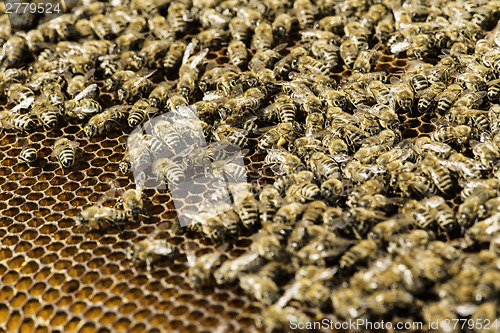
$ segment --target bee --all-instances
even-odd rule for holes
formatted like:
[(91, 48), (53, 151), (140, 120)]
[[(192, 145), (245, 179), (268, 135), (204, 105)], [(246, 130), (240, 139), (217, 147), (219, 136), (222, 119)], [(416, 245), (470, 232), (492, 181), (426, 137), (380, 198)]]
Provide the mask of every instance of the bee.
[(370, 258), (375, 256), (378, 249), (377, 243), (372, 240), (366, 239), (362, 240), (349, 249), (339, 260), (339, 267), (342, 269), (349, 269), (355, 266), (356, 264), (364, 262)]
[(445, 143), (454, 141), (461, 145), (462, 145), (468, 142), (471, 135), (472, 131), (471, 127), (466, 125), (457, 125), (455, 126), (444, 126), (437, 129), (433, 132), (430, 136), (432, 140)]
[[(71, 98), (75, 98), (79, 94), (86, 88), (87, 84), (93, 75), (96, 70), (92, 70), (84, 75), (76, 75), (71, 78), (67, 76), (66, 80), (68, 83), (66, 91)], [(100, 91), (96, 88), (90, 98), (96, 99), (98, 96)]]
[(324, 153), (320, 152), (315, 152), (310, 155), (308, 163), (309, 166), (314, 173), (318, 179), (322, 179), (324, 180), (333, 178), (340, 179), (342, 178), (340, 169), (336, 161), (331, 157)]
[(500, 154), (496, 148), (493, 145), (490, 140), (486, 140), (485, 142), (481, 142), (473, 141), (471, 143), (473, 155), (483, 164), (490, 167), (500, 158)]
[(363, 164), (355, 160), (353, 160), (346, 163), (342, 170), (344, 177), (345, 177), (355, 183), (361, 183), (378, 176), (378, 175), (382, 175), (387, 172), (386, 168), (378, 165), (372, 164)]
[(477, 92), (471, 91), (465, 91), (456, 101), (453, 106), (460, 107), (464, 107), (472, 109), (476, 109), (482, 104), (484, 96), (488, 93), (484, 91)]
[(301, 29), (309, 29), (314, 27), (315, 16), (319, 14), (319, 10), (311, 1), (307, 0), (300, 0), (294, 2), (293, 6), (299, 25)]
[(187, 44), (182, 40), (176, 40), (171, 44), (163, 61), (163, 66), (166, 71), (171, 71), (180, 66)]
[(276, 76), (279, 77), (286, 78), (289, 72), (297, 68), (297, 61), (298, 57), (309, 54), (305, 48), (301, 47), (298, 47), (291, 50), (291, 52), (276, 63), (273, 70)]
[(382, 104), (389, 104), (389, 103), (392, 99), (392, 95), (389, 87), (388, 87), (383, 83), (379, 81), (375, 80), (371, 81), (370, 81), (366, 88), (367, 91), (372, 94), (377, 103)]
[(120, 63), (126, 71), (127, 70), (138, 71), (146, 65), (146, 59), (140, 55), (139, 54), (138, 52), (134, 51), (126, 51), (121, 54), (120, 59)]
[(428, 178), (424, 176), (414, 172), (402, 172), (397, 175), (396, 186), (404, 195), (409, 197), (414, 194), (420, 197), (424, 197), (427, 195), (436, 193), (436, 189), (434, 183), (428, 180)]
[(237, 110), (249, 110), (254, 111), (260, 106), (262, 101), (265, 97), (265, 95), (260, 88), (250, 88), (242, 94), (236, 97), (230, 99), (220, 107), (222, 114), (227, 115), (231, 115)]
[(214, 138), (219, 141), (224, 141), (226, 140), (235, 145), (241, 148), (245, 147), (248, 142), (247, 136), (247, 131), (245, 130), (222, 124), (217, 127), (213, 132)]
[(449, 110), (451, 106), (455, 103), (463, 91), (463, 89), (460, 85), (456, 84), (452, 84), (446, 87), (444, 91), (437, 96), (436, 95), (437, 100), (436, 104), (437, 104), (436, 108), (436, 112), (442, 115)]
[(305, 209), (306, 205), (295, 202), (285, 204), (280, 207), (274, 216), (273, 223), (289, 225), (293, 226), (299, 218), (299, 217)]
[(229, 43), (227, 52), (231, 62), (233, 64), (236, 66), (241, 68), (245, 66), (248, 60), (248, 53), (246, 45), (242, 41), (235, 39), (234, 39)]
[(183, 168), (177, 163), (167, 158), (162, 158), (157, 160), (153, 163), (152, 170), (153, 174), (157, 177), (157, 179), (161, 180), (165, 179), (169, 184), (178, 185), (185, 181), (185, 176)]
[(152, 82), (147, 78), (153, 74), (153, 73), (148, 74), (144, 76), (138, 73), (134, 73), (135, 76), (123, 82), (120, 88), (119, 87), (117, 93), (120, 101), (130, 101), (135, 98), (140, 98), (149, 94), (153, 90), (154, 86)]
[(388, 314), (397, 309), (404, 309), (411, 308), (414, 304), (415, 300), (413, 295), (409, 292), (403, 290), (395, 289), (388, 290), (382, 291), (377, 291), (370, 296), (367, 301), (367, 306), (370, 310), (371, 313), (375, 316), (383, 316)]
[(269, 150), (264, 161), (264, 165), (271, 165), (271, 167), (276, 173), (280, 174), (284, 173), (289, 174), (295, 171), (300, 171), (304, 167), (299, 157), (291, 153), (280, 147), (274, 147)]
[(354, 42), (358, 49), (366, 49), (368, 45), (368, 40), (371, 33), (370, 29), (363, 27), (360, 22), (356, 21), (352, 21), (346, 23), (344, 27), (345, 37), (346, 35), (346, 40), (350, 40)]
[(24, 140), (20, 140), (20, 143), (23, 147), (18, 157), (19, 161), (24, 162), (30, 164), (36, 161), (38, 157), (37, 155), (37, 151), (34, 147), (30, 146), (27, 139), (22, 139)]
[(32, 90), (27, 87), (23, 85), (18, 83), (14, 83), (8, 87), (7, 94), (8, 97), (10, 102), (18, 104), (23, 104), (28, 103), (26, 102), (30, 100), (34, 101), (35, 94), (34, 94)]
[(245, 19), (242, 18), (238, 16), (234, 17), (233, 17), (229, 23), (229, 29), (233, 40), (241, 41), (241, 42), (245, 43), (248, 38), (248, 35), (250, 28)]
[(437, 82), (432, 84), (427, 88), (421, 91), (417, 96), (419, 99), (417, 106), (418, 111), (422, 113), (426, 113), (430, 111), (435, 102), (437, 96), (439, 95), (447, 88), (445, 84), (441, 82)]
[(164, 107), (167, 102), (169, 95), (172, 90), (174, 86), (174, 84), (170, 82), (164, 81), (156, 85), (156, 86), (151, 92), (149, 95), (148, 103), (150, 108), (159, 108)]
[(391, 80), (392, 85), (391, 89), (395, 97), (395, 101), (399, 107), (400, 107), (405, 111), (410, 111), (413, 105), (414, 99), (414, 93), (411, 87), (408, 83), (401, 81)]
[(497, 213), (484, 220), (477, 222), (468, 229), (465, 234), (465, 238), (468, 245), (482, 244), (491, 242), (491, 241), (500, 230), (500, 226), (499, 219), (500, 214)]
[(114, 208), (104, 207), (94, 205), (84, 209), (77, 217), (76, 221), (78, 226), (83, 227), (88, 227), (93, 228), (97, 227), (101, 230), (103, 225), (109, 225), (117, 227), (122, 230), (121, 224), (128, 222), (128, 217), (125, 211), (119, 210)]
[(2, 71), (10, 67), (14, 66), (18, 64), (22, 61), (26, 54), (27, 49), (27, 45), (25, 39), (17, 35), (13, 35), (8, 38), (8, 40), (3, 43), (1, 54), (2, 55), (0, 59), (2, 62)]
[(186, 52), (184, 56), (183, 62), (179, 70), (179, 79), (177, 83), (177, 89), (179, 93), (187, 98), (194, 93), (199, 73), (199, 66), (208, 52), (208, 49), (205, 49), (195, 56), (189, 57), (191, 47), (191, 43), (187, 48)]
[(133, 106), (130, 111), (128, 118), (128, 123), (130, 127), (135, 127), (143, 123), (147, 117), (157, 112), (158, 110), (157, 108), (153, 107), (149, 104), (149, 100), (144, 98), (138, 100)]
[(191, 287), (198, 290), (203, 286), (207, 284), (208, 280), (212, 277), (213, 273), (221, 264), (221, 254), (218, 252), (204, 254), (196, 259), (193, 254), (187, 254), (187, 257), (190, 267), (188, 271), (189, 283)]
[(33, 102), (33, 97), (23, 103), (19, 104), (11, 110), (9, 112), (8, 110), (0, 111), (0, 127), (11, 129), (9, 128), (15, 129), (22, 132), (32, 131), (36, 126), (35, 122), (28, 116), (22, 114), (18, 114), (17, 111), (22, 108), (27, 108)]
[(180, 2), (173, 2), (168, 8), (167, 18), (167, 22), (168, 22), (173, 32), (178, 36), (182, 36), (185, 32), (187, 26), (187, 22), (191, 20), (188, 14), (189, 13), (188, 9), (184, 3)]
[(257, 50), (267, 49), (271, 49), (274, 40), (273, 35), (273, 29), (270, 23), (262, 22), (256, 27), (251, 43), (251, 47)]
[(107, 131), (112, 124), (118, 124), (125, 116), (121, 110), (124, 106), (117, 106), (106, 109), (104, 112), (92, 116), (88, 122), (84, 127), (83, 131), (88, 138), (92, 138), (96, 135), (101, 134)]
[(266, 185), (262, 190), (259, 196), (260, 207), (259, 208), (259, 217), (263, 225), (268, 222), (271, 222), (276, 212), (282, 203), (282, 199), (279, 192), (276, 188), (271, 185)]
[(267, 305), (272, 304), (279, 298), (279, 289), (275, 282), (270, 278), (266, 276), (262, 276), (259, 274), (250, 274), (248, 275), (243, 275), (240, 279), (240, 287), (244, 290), (251, 294), (256, 299), (262, 303)]
[(15, 68), (10, 68), (3, 71), (0, 75), (0, 86), (2, 91), (7, 89), (11, 84), (16, 83), (20, 83), (26, 81), (28, 74), (26, 70)]
[(31, 113), (37, 116), (41, 123), (49, 128), (55, 128), (58, 123), (58, 117), (61, 113), (60, 108), (52, 104), (51, 102), (44, 98), (39, 97), (35, 101), (32, 106)]
[(387, 41), (394, 32), (395, 31), (394, 20), (392, 15), (388, 14), (383, 18), (379, 21), (375, 27), (375, 35), (378, 40), (383, 43)]
[(295, 262), (304, 265), (316, 265), (321, 267), (325, 267), (338, 260), (341, 256), (348, 248), (351, 243), (349, 240), (336, 236), (333, 232), (326, 231), (320, 236), (315, 238), (296, 253)]
[(71, 167), (74, 163), (76, 158), (76, 150), (80, 143), (64, 138), (59, 138), (61, 139), (56, 140), (54, 144), (53, 149), (51, 156), (56, 157), (61, 165), (63, 167), (67, 168)]
[(297, 69), (302, 73), (309, 73), (319, 75), (329, 75), (329, 67), (332, 64), (327, 64), (310, 56), (304, 55), (298, 58), (297, 65)]
[(426, 152), (423, 159), (420, 163), (423, 168), (423, 173), (427, 175), (433, 181), (435, 185), (441, 192), (445, 193), (452, 188), (453, 185), (448, 170), (440, 164), (437, 158)]
[[(257, 144), (257, 148), (261, 151), (265, 151), (275, 145), (282, 146), (283, 144), (292, 142), (297, 132), (298, 128), (298, 124), (290, 122), (284, 122), (270, 128), (264, 133)], [(267, 129), (264, 128), (260, 130)]]
[(228, 260), (223, 263), (220, 268), (217, 269), (214, 274), (214, 277), (218, 285), (233, 282), (242, 274), (258, 270), (258, 269), (264, 265), (265, 259), (258, 254), (258, 253), (254, 251), (250, 251), (233, 260)]
[(117, 181), (113, 180), (106, 181), (110, 186), (110, 190), (108, 190), (98, 202), (98, 207), (107, 200), (112, 199), (116, 196), (117, 192), (122, 192), (115, 207), (117, 207), (124, 210), (129, 218), (130, 219), (137, 220), (143, 212), (143, 199), (144, 195), (142, 191), (144, 187), (145, 173), (141, 172), (136, 178), (136, 189), (131, 189), (124, 191), (119, 190), (119, 185)]
[(268, 307), (257, 317), (256, 324), (260, 329), (266, 329), (266, 332), (270, 332), (275, 329), (280, 330), (289, 329), (292, 323), (305, 323), (310, 322), (311, 318), (306, 314), (302, 311), (292, 306), (285, 306), (278, 303)]
[[(478, 216), (480, 211), (480, 207), (486, 203), (490, 199), (495, 196), (496, 196), (495, 191), (481, 189), (483, 190), (477, 190), (472, 193), (459, 205), (457, 215), (457, 219), (460, 225), (467, 227), (474, 223)], [(488, 218), (491, 219), (492, 217)]]
[(232, 18), (224, 14), (220, 13), (214, 8), (204, 8), (198, 16), (198, 19), (204, 28), (211, 28), (226, 29), (231, 19)]
[(285, 193), (288, 188), (292, 185), (296, 183), (303, 183), (313, 182), (314, 174), (310, 171), (303, 170), (296, 173), (291, 173), (280, 177), (274, 182), (273, 187), (281, 194)]
[(287, 197), (292, 198), (296, 201), (303, 203), (314, 200), (320, 197), (321, 192), (318, 186), (314, 184), (310, 183), (297, 183), (293, 184), (287, 189), (286, 194)]
[(175, 247), (166, 240), (162, 239), (154, 239), (146, 238), (134, 244), (130, 250), (129, 257), (134, 260), (146, 264), (147, 271), (151, 270), (151, 264), (155, 261), (163, 257), (167, 257), (173, 255), (176, 251)]
[(228, 34), (226, 30), (210, 28), (201, 32), (196, 35), (195, 40), (197, 40), (203, 48), (215, 47), (227, 41)]
[(136, 72), (129, 70), (118, 70), (105, 80), (105, 85), (106, 89), (108, 92), (115, 91), (125, 82), (129, 81), (137, 75)]
[(354, 72), (362, 73), (366, 73), (370, 72), (372, 68), (378, 60), (380, 56), (379, 52), (377, 50), (373, 49), (371, 50), (361, 50), (358, 55), (358, 56), (355, 61), (352, 68)]
[(286, 38), (289, 34), (293, 23), (294, 18), (288, 14), (284, 13), (282, 13), (278, 15), (277, 14), (272, 24), (272, 28), (273, 32), (278, 38), (282, 40)]

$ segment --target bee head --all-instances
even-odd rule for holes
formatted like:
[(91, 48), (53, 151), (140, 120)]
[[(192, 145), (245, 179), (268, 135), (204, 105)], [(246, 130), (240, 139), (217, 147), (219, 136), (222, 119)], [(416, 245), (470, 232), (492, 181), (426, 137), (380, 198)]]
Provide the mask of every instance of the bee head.
[(96, 134), (97, 130), (97, 128), (93, 125), (86, 125), (84, 128), (84, 132), (87, 137), (87, 138), (91, 138)]
[(123, 101), (128, 99), (129, 97), (129, 93), (124, 89), (119, 89), (118, 92), (118, 97), (120, 101)]

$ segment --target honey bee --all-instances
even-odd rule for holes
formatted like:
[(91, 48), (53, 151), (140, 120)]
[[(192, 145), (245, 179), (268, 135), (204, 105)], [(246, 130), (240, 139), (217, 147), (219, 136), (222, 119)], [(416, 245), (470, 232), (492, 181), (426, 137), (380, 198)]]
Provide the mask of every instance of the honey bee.
[(395, 97), (395, 102), (396, 100), (397, 105), (405, 111), (410, 111), (413, 105), (414, 99), (414, 95), (413, 91), (411, 87), (408, 83), (400, 81), (395, 80), (391, 80), (392, 85), (391, 89)]
[(373, 294), (368, 298), (367, 302), (367, 306), (372, 314), (376, 316), (381, 316), (386, 315), (397, 308), (402, 309), (411, 308), (414, 304), (415, 300), (413, 295), (409, 292), (403, 290), (397, 289), (391, 289), (384, 291), (378, 291)]
[(111, 125), (119, 123), (125, 116), (121, 110), (124, 106), (116, 106), (107, 109), (103, 112), (92, 116), (88, 122), (84, 127), (84, 132), (87, 137), (90, 138), (94, 137), (96, 135), (101, 134), (107, 131)]
[(451, 84), (441, 93), (437, 97), (437, 102), (436, 111), (440, 114), (444, 114), (456, 101), (459, 97), (463, 91), (463, 89), (460, 85), (456, 84)]
[(331, 264), (335, 261), (338, 260), (351, 244), (350, 241), (340, 237), (337, 237), (335, 233), (326, 231), (320, 236), (315, 238), (310, 242), (299, 250), (296, 254), (295, 260), (302, 265), (308, 265), (310, 264), (325, 267)]
[(282, 199), (280, 193), (277, 189), (270, 185), (266, 185), (262, 190), (259, 196), (260, 207), (259, 208), (259, 216), (262, 224), (268, 223), (266, 222), (271, 222), (276, 212), (282, 203)]
[(341, 172), (337, 162), (331, 157), (324, 153), (320, 152), (313, 152), (309, 158), (308, 164), (311, 169), (314, 173), (318, 179), (322, 179), (324, 180), (334, 178), (341, 179)]
[(128, 123), (130, 127), (135, 127), (141, 124), (145, 121), (146, 117), (148, 117), (158, 111), (158, 109), (153, 107), (149, 104), (149, 100), (143, 98), (137, 101), (133, 106), (130, 111), (128, 118)]
[[(133, 74), (135, 75), (124, 82), (118, 89), (117, 93), (120, 101), (130, 101), (135, 98), (140, 98), (149, 94), (153, 90), (154, 86), (152, 82), (148, 78), (155, 72), (144, 75), (141, 75), (141, 71)], [(118, 73), (114, 73), (113, 77), (117, 74)]]
[(64, 138), (59, 138), (61, 139), (56, 140), (54, 144), (53, 149), (51, 156), (56, 157), (61, 165), (63, 167), (67, 168), (71, 167), (74, 163), (76, 158), (76, 150), (80, 143)]
[(262, 22), (256, 28), (252, 39), (251, 46), (257, 50), (267, 49), (271, 49), (274, 40), (273, 35), (273, 29), (270, 23)]
[(167, 102), (169, 95), (172, 90), (174, 86), (174, 84), (170, 82), (164, 81), (162, 82), (161, 82), (153, 89), (149, 95), (148, 103), (150, 108), (157, 108), (164, 107)]
[(265, 259), (258, 254), (258, 253), (254, 251), (250, 251), (233, 260), (228, 260), (223, 263), (220, 268), (215, 271), (214, 276), (217, 284), (222, 284), (234, 282), (241, 274), (250, 272), (255, 271), (264, 265)]
[(171, 71), (180, 66), (187, 44), (181, 40), (177, 40), (171, 44), (165, 57), (163, 60), (163, 66), (167, 71)]
[(284, 275), (283, 271), (286, 271), (286, 267), (278, 263), (269, 263), (262, 267), (257, 273), (244, 275), (240, 279), (240, 287), (262, 303), (268, 305), (273, 304), (279, 299), (279, 289), (274, 281)]
[(155, 176), (160, 180), (164, 179), (170, 184), (178, 185), (184, 182), (185, 176), (183, 168), (177, 163), (167, 158), (163, 158), (155, 161), (152, 167), (152, 171)]
[(229, 43), (228, 48), (228, 55), (230, 59), (231, 63), (238, 67), (243, 68), (241, 67), (245, 66), (248, 60), (248, 53), (246, 45), (242, 41), (235, 39), (234, 39)]
[(317, 60), (311, 56), (303, 55), (298, 58), (297, 65), (297, 69), (302, 73), (309, 73), (319, 75), (325, 75), (329, 74), (329, 67), (333, 65), (332, 63), (324, 63), (323, 61)]
[(280, 330), (289, 329), (292, 323), (305, 323), (310, 322), (311, 318), (303, 312), (295, 307), (291, 306), (286, 306), (278, 304), (275, 304), (268, 307), (257, 317), (256, 324), (260, 329), (266, 329), (266, 332), (271, 332), (275, 329)]
[(77, 217), (76, 221), (78, 226), (82, 227), (97, 228), (102, 229), (103, 225), (110, 225), (122, 229), (121, 224), (128, 222), (128, 217), (125, 211), (119, 210), (114, 208), (104, 207), (94, 205), (84, 209)]
[(13, 35), (8, 38), (8, 40), (3, 43), (0, 60), (2, 63), (2, 71), (10, 67), (14, 66), (18, 64), (22, 61), (26, 54), (27, 49), (27, 45), (25, 39), (17, 35)]
[(296, 201), (303, 203), (317, 199), (321, 194), (319, 187), (317, 185), (310, 183), (299, 183), (297, 184), (293, 184), (287, 189), (286, 194), (287, 198), (292, 198)]
[(130, 250), (129, 257), (133, 260), (141, 262), (146, 264), (146, 268), (148, 271), (151, 270), (151, 266), (154, 262), (163, 257), (167, 257), (173, 255), (176, 251), (175, 247), (167, 241), (163, 239), (154, 239), (146, 238), (134, 244)]
[(301, 29), (309, 29), (314, 27), (315, 16), (319, 14), (319, 10), (311, 1), (307, 0), (302, 0), (294, 2), (293, 6), (299, 25)]
[(380, 55), (376, 49), (372, 49), (370, 50), (361, 50), (358, 55), (358, 56), (355, 61), (352, 68), (354, 72), (362, 73), (366, 73), (370, 72), (372, 68), (378, 60), (380, 56)]
[(187, 22), (191, 20), (188, 14), (189, 13), (188, 9), (184, 3), (180, 2), (173, 2), (168, 8), (167, 18), (167, 22), (168, 22), (173, 32), (178, 36), (182, 36), (185, 32), (187, 26)]
[(339, 267), (342, 269), (349, 269), (357, 264), (365, 261), (371, 257), (375, 256), (378, 249), (377, 243), (372, 240), (366, 239), (362, 240), (349, 249), (339, 260)]
[(140, 55), (139, 54), (138, 52), (134, 51), (126, 51), (121, 54), (120, 59), (120, 63), (126, 71), (127, 70), (138, 71), (146, 65), (146, 59)]
[(33, 103), (35, 95), (32, 90), (27, 87), (23, 85), (18, 83), (14, 83), (8, 87), (7, 94), (8, 97), (10, 102), (18, 104), (26, 104), (30, 99)]
[(233, 40), (241, 41), (241, 42), (245, 43), (248, 38), (248, 35), (250, 28), (245, 19), (241, 17), (237, 16), (233, 17), (229, 23), (229, 29)]
[(115, 91), (125, 82), (130, 80), (136, 76), (136, 72), (129, 70), (118, 70), (109, 77), (105, 80), (105, 85), (106, 89), (108, 92)]
[(422, 113), (426, 113), (430, 111), (435, 102), (437, 96), (439, 95), (447, 88), (445, 84), (441, 82), (437, 82), (432, 84), (427, 88), (421, 91), (417, 96), (420, 99), (417, 105), (418, 111)]
[(30, 164), (36, 161), (38, 157), (37, 151), (33, 146), (29, 145), (29, 141), (26, 139), (20, 139), (20, 144), (23, 148), (19, 154), (18, 159), (22, 162)]
[(208, 49), (204, 49), (198, 54), (196, 56), (190, 57), (192, 50), (192, 45), (194, 44), (189, 44), (184, 55), (183, 61), (179, 70), (179, 79), (177, 83), (177, 89), (179, 93), (187, 98), (194, 93), (199, 73), (199, 66), (202, 62), (208, 52)]
[(396, 185), (399, 189), (404, 195), (409, 197), (414, 194), (420, 197), (424, 197), (429, 194), (433, 194), (436, 193), (436, 189), (434, 183), (430, 181), (424, 176), (414, 172), (402, 172), (397, 175)]
[(107, 182), (110, 184), (110, 190), (108, 190), (98, 202), (98, 206), (107, 200), (114, 198), (118, 192), (122, 192), (115, 207), (117, 207), (124, 210), (129, 218), (130, 219), (137, 220), (143, 212), (143, 199), (144, 195), (143, 192), (145, 177), (145, 173), (141, 172), (136, 179), (136, 189), (131, 189), (124, 191), (120, 191), (118, 182), (111, 180)]
[(289, 34), (294, 18), (288, 14), (284, 13), (280, 13), (282, 14), (277, 15), (274, 20), (272, 24), (273, 33), (280, 39), (282, 40), (286, 38)]
[(206, 285), (209, 280), (212, 276), (214, 271), (221, 265), (221, 254), (218, 252), (208, 253), (196, 258), (192, 252), (186, 252), (187, 259), (190, 266), (188, 271), (189, 283), (191, 287), (198, 290), (202, 288), (202, 286)]
[(459, 205), (457, 215), (457, 219), (461, 226), (469, 226), (474, 223), (478, 216), (480, 211), (480, 207), (486, 203), (490, 199), (496, 195), (494, 190), (477, 190), (472, 193)]
[(388, 14), (378, 22), (375, 28), (375, 35), (378, 40), (383, 43), (387, 41), (394, 32), (395, 30), (394, 20), (392, 15)]
[(195, 40), (197, 40), (203, 48), (207, 48), (214, 47), (223, 43), (226, 42), (228, 35), (227, 31), (220, 29), (211, 28), (201, 32), (196, 35)]
[(26, 81), (28, 74), (26, 70), (15, 68), (9, 68), (0, 74), (0, 87), (2, 91), (7, 89), (11, 84), (16, 83), (20, 83)]
[(500, 158), (500, 154), (496, 148), (493, 145), (490, 140), (485, 140), (485, 142), (481, 142), (473, 141), (471, 143), (473, 155), (483, 164), (490, 167)]
[(49, 128), (55, 128), (58, 123), (58, 117), (61, 113), (60, 108), (54, 105), (49, 101), (44, 98), (37, 98), (33, 104), (32, 108), (31, 113), (37, 116), (41, 123)]
[(262, 136), (259, 141), (257, 147), (260, 151), (265, 151), (275, 145), (281, 146), (286, 143), (291, 143), (295, 137), (297, 133), (298, 127), (298, 123), (287, 122), (276, 125), (270, 128), (264, 128), (260, 130), (267, 130)]
[(280, 207), (274, 216), (273, 223), (283, 224), (288, 225), (294, 225), (299, 218), (299, 217), (304, 210), (306, 206), (300, 203), (293, 202), (291, 203), (285, 204)]
[(355, 160), (353, 160), (346, 163), (342, 170), (344, 177), (345, 177), (355, 183), (361, 183), (378, 176), (383, 174), (387, 172), (386, 168), (378, 165), (372, 164), (363, 164)]
[(468, 142), (471, 135), (472, 131), (471, 127), (466, 125), (457, 125), (455, 126), (444, 126), (437, 129), (430, 136), (432, 140), (445, 143), (450, 142), (457, 142), (460, 146)]

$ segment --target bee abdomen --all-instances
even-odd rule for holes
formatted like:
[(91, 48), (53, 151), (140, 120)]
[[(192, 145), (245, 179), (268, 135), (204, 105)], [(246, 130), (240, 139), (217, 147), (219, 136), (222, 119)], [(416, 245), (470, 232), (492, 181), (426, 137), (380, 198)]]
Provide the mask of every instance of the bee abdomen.
[(34, 162), (37, 158), (37, 152), (35, 148), (31, 147), (27, 147), (22, 150), (19, 156), (19, 159), (24, 162), (29, 163), (30, 163)]
[(58, 159), (62, 166), (67, 168), (72, 166), (74, 164), (75, 160), (75, 153), (73, 149), (71, 148), (62, 148), (58, 155)]

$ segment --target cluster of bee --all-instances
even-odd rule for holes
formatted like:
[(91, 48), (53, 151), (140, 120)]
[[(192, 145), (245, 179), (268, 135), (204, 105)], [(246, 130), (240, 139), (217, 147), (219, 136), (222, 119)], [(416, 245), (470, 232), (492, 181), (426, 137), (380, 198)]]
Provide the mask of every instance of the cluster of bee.
[[(131, 130), (162, 114), (181, 112), (187, 120), (173, 122), (158, 120), (148, 134), (131, 133), (120, 169), (126, 175), (132, 169), (151, 173), (171, 186), (186, 182), (186, 169), (213, 166), (228, 184), (210, 197), (211, 209), (201, 214), (190, 214), (193, 230), (226, 247), (242, 235), (253, 234), (250, 249), (238, 258), (228, 259), (220, 250), (197, 257), (188, 248), (190, 286), (197, 289), (211, 283), (236, 284), (267, 308), (256, 317), (256, 324), (269, 331), (288, 329), (290, 320), (311, 321), (300, 304), (347, 319), (381, 319), (395, 314), (420, 322), (468, 317), (494, 321), (499, 314), (500, 198), (500, 27), (500, 4), (496, 1), (432, 1), (226, 0), (131, 1), (127, 4), (87, 1), (61, 16), (24, 33), (12, 33), (5, 14), (1, 17), (0, 92), (13, 107), (0, 112), (0, 127), (28, 133), (41, 126), (48, 132), (61, 126), (61, 121), (83, 122), (81, 134), (92, 141), (124, 126)], [(139, 179), (136, 189), (120, 190), (116, 182), (97, 204), (84, 209), (76, 220), (80, 225), (92, 227), (122, 226), (144, 213), (143, 178)], [(147, 238), (131, 246), (131, 258), (145, 263), (150, 270), (156, 259), (181, 253), (164, 239)], [(263, 158), (263, 168), (275, 174), (273, 184), (246, 183), (246, 169), (231, 160), (233, 151), (259, 153)], [(82, 139), (56, 138), (52, 154), (64, 168), (71, 168), (77, 160)], [(390, 74), (376, 68), (382, 51), (411, 58), (404, 71)], [(402, 114), (433, 119), (434, 132), (413, 138), (403, 122)], [(34, 163), (38, 154), (27, 143), (18, 158), (25, 163)], [(223, 51), (229, 60), (225, 65), (209, 59), (210, 51)], [(350, 75), (338, 80), (332, 73), (348, 70)], [(456, 193), (460, 193), (457, 208), (450, 204)], [(119, 196), (115, 208), (104, 205)], [(111, 102), (101, 98), (102, 91), (113, 97)], [(448, 327), (445, 332), (460, 332), (456, 327)], [(285, 51), (290, 41), (297, 45)], [(200, 139), (208, 145), (192, 143)]]

